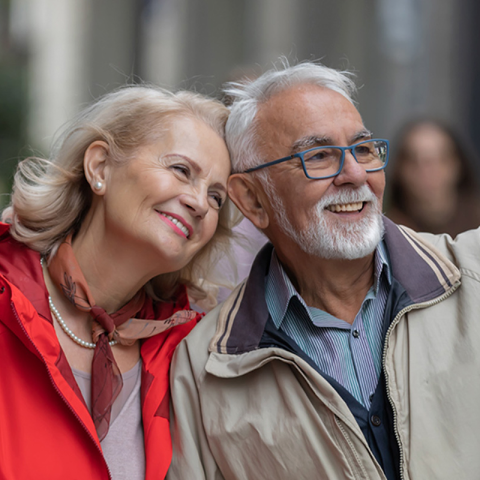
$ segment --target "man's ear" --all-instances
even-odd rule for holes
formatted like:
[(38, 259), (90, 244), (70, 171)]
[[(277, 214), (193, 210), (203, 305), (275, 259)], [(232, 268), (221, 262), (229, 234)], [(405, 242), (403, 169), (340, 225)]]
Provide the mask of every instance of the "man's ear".
[(265, 208), (265, 195), (259, 183), (255, 181), (246, 174), (238, 173), (230, 176), (228, 182), (228, 194), (231, 199), (243, 214), (246, 217), (258, 228), (262, 230), (266, 229), (269, 224), (269, 218), (267, 210)]
[(106, 174), (107, 160), (109, 149), (109, 147), (107, 143), (103, 141), (95, 141), (88, 147), (84, 155), (84, 168), (85, 176), (93, 191), (98, 195), (104, 195), (106, 188)]

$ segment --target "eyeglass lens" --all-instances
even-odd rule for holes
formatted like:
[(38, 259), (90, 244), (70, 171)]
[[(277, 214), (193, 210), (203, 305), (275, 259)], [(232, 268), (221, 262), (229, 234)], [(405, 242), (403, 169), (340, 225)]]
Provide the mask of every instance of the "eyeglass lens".
[[(335, 147), (320, 147), (308, 151), (303, 154), (304, 161), (308, 174), (313, 177), (322, 177), (336, 174), (339, 169), (342, 156), (342, 150)], [(373, 141), (360, 143), (353, 147), (353, 154), (359, 164), (361, 164), (367, 171), (382, 168), (386, 161), (388, 152), (387, 143), (383, 141)]]

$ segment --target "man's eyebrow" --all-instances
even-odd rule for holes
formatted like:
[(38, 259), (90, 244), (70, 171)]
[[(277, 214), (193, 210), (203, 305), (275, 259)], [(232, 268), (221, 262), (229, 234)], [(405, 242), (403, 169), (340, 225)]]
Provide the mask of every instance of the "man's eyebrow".
[[(292, 154), (318, 146), (327, 145), (334, 146), (335, 144), (334, 140), (331, 137), (325, 136), (310, 135), (302, 138), (294, 142), (292, 146)], [(366, 129), (363, 129), (355, 134), (351, 139), (351, 144), (355, 143), (359, 141), (368, 139), (372, 138), (372, 132)]]
[(358, 132), (351, 138), (351, 142), (352, 144), (362, 140), (366, 140), (371, 139), (373, 135), (372, 132), (366, 129), (365, 129)]
[(332, 138), (325, 136), (321, 136), (311, 135), (302, 138), (294, 142), (292, 146), (292, 154), (317, 146), (328, 145), (332, 145)]

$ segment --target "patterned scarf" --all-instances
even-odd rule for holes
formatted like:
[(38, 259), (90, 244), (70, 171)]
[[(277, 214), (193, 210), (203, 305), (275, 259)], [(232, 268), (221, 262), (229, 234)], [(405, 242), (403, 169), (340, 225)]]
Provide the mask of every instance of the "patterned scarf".
[(177, 325), (185, 323), (196, 317), (196, 312), (188, 310), (177, 311), (170, 318), (163, 320), (150, 320), (133, 318), (143, 307), (146, 296), (143, 288), (125, 305), (115, 313), (109, 314), (101, 307), (97, 306), (74, 254), (72, 247), (72, 237), (71, 233), (61, 245), (49, 264), (48, 271), (56, 287), (64, 294), (67, 299), (81, 311), (89, 313), (93, 319), (92, 334), (93, 343), (96, 344), (92, 364), (91, 413), (100, 442), (108, 434), (112, 405), (119, 394), (123, 385), (122, 376), (114, 357), (109, 341), (115, 340), (122, 345), (133, 345), (138, 339), (151, 337)]

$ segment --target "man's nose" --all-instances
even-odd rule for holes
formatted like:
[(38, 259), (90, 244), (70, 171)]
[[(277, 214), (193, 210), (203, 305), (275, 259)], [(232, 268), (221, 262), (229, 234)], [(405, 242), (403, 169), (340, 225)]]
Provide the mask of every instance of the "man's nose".
[(336, 185), (351, 184), (357, 186), (361, 186), (366, 182), (367, 178), (367, 173), (364, 167), (358, 163), (350, 150), (345, 151), (345, 156), (342, 170), (334, 179), (334, 184)]

